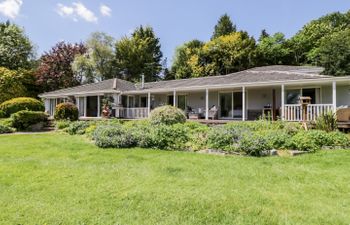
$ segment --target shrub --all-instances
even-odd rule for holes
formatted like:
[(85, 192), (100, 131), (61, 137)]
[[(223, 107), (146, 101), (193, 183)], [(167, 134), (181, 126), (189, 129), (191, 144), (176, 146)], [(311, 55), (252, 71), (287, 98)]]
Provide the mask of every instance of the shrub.
[(207, 138), (209, 130), (209, 128), (208, 126), (197, 122), (189, 121), (184, 124), (188, 131), (188, 137), (189, 139), (186, 145), (186, 147), (188, 150), (195, 151), (202, 150), (207, 148)]
[(248, 133), (252, 133), (251, 132), (248, 127), (240, 126), (235, 126), (237, 125), (232, 126), (228, 125), (230, 126), (223, 126), (213, 127), (209, 130), (208, 135), (208, 147), (211, 148), (222, 150), (228, 150), (226, 151), (236, 150), (238, 141), (242, 138), (244, 134)]
[(69, 120), (74, 121), (78, 120), (79, 116), (79, 112), (77, 107), (73, 103), (67, 102), (66, 103), (62, 103), (57, 105), (55, 111), (54, 118), (57, 120)]
[(337, 117), (335, 113), (331, 112), (328, 112), (317, 118), (315, 126), (316, 126), (316, 129), (322, 130), (327, 132), (336, 131), (337, 129)]
[(257, 134), (262, 135), (263, 135), (266, 140), (268, 145), (269, 145), (270, 149), (282, 149), (286, 148), (288, 142), (291, 137), (286, 131), (282, 130), (267, 130), (265, 131), (261, 131)]
[(44, 106), (42, 102), (36, 99), (32, 98), (25, 97), (21, 97), (19, 98), (14, 98), (10, 100), (6, 101), (1, 104), (0, 105), (0, 110), (4, 111), (5, 115), (8, 117), (12, 114), (23, 110), (34, 111), (44, 111)]
[(0, 110), (0, 118), (6, 118), (6, 113), (2, 110)]
[(69, 126), (71, 122), (68, 120), (59, 120), (55, 122), (56, 128), (56, 129), (61, 130), (66, 128), (69, 127)]
[(180, 109), (176, 107), (170, 106), (161, 106), (163, 107), (159, 107), (153, 110), (150, 115), (150, 120), (153, 125), (157, 125), (161, 124), (170, 125), (178, 123), (185, 123), (186, 121), (186, 117), (183, 111)]
[(156, 148), (156, 145), (154, 141), (156, 137), (153, 136), (153, 127), (148, 120), (139, 120), (137, 121), (130, 121), (125, 123), (124, 126), (127, 129), (132, 133), (138, 147), (145, 148)]
[(307, 133), (307, 131), (300, 131), (295, 135), (288, 141), (287, 146), (289, 149), (293, 149), (303, 151), (308, 151), (312, 152), (320, 149), (320, 146), (318, 146), (314, 139), (310, 138), (310, 137)]
[(7, 126), (0, 124), (0, 134), (9, 133), (15, 132), (14, 131), (14, 129), (8, 126)]
[(88, 121), (73, 121), (75, 122), (71, 122), (67, 128), (65, 130), (67, 133), (71, 135), (75, 135), (76, 134), (81, 135), (85, 134), (86, 128), (88, 128), (90, 126), (90, 122)]
[(334, 146), (332, 147), (339, 146), (345, 148), (350, 147), (350, 140), (347, 135), (338, 131), (334, 132), (329, 132), (328, 135), (329, 142), (329, 146)]
[(310, 130), (310, 131), (303, 133), (311, 140), (313, 140), (318, 147), (321, 148), (324, 146), (332, 146), (333, 144), (331, 139), (327, 132), (322, 130)]
[(247, 135), (245, 135), (239, 140), (237, 149), (242, 152), (243, 152), (248, 155), (255, 156), (260, 156), (262, 155), (262, 151), (269, 150), (271, 150), (271, 148), (267, 140), (263, 135), (256, 133)]
[(133, 147), (137, 144), (131, 132), (124, 128), (120, 125), (116, 126), (100, 126), (96, 128), (93, 135), (95, 142), (96, 145), (101, 148), (126, 148)]
[(21, 110), (23, 111), (20, 111), (11, 115), (12, 122), (12, 126), (17, 129), (20, 130), (26, 130), (30, 128), (31, 126), (39, 123), (43, 123), (47, 121), (48, 116), (47, 114), (43, 112), (38, 112), (25, 110)]
[(189, 139), (189, 135), (188, 128), (187, 128), (181, 124), (176, 124), (172, 125), (157, 125), (152, 127), (151, 130), (151, 137), (152, 143), (154, 148), (169, 150), (186, 150), (186, 143), (187, 143)]
[(1, 119), (0, 121), (0, 125), (7, 126), (8, 127), (12, 127), (12, 119), (11, 118), (7, 118), (5, 119)]

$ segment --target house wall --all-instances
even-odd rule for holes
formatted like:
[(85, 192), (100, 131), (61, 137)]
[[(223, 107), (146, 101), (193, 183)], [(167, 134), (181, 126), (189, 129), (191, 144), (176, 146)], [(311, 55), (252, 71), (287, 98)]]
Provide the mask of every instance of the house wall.
[[(272, 96), (272, 88), (268, 88), (270, 89), (248, 89), (247, 92), (247, 109), (256, 110), (260, 110), (264, 108), (264, 106), (268, 105), (268, 104), (272, 105), (273, 101)], [(281, 90), (276, 88), (276, 108), (279, 108), (281, 105)]]
[[(345, 105), (350, 106), (350, 86), (337, 86), (337, 106), (341, 106)], [(333, 93), (331, 84), (326, 86), (322, 86), (322, 104), (332, 104), (333, 98)]]
[(350, 85), (346, 86), (339, 86), (337, 89), (337, 106), (341, 106), (345, 105), (350, 106)]

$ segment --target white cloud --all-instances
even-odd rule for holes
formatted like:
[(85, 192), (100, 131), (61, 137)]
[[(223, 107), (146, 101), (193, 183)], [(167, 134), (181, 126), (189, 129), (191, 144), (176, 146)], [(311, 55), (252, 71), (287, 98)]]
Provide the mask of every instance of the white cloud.
[(15, 19), (18, 15), (20, 11), (21, 7), (23, 3), (23, 1), (21, 0), (5, 0), (1, 2), (0, 3), (0, 13), (7, 17), (12, 18), (10, 19)]
[(74, 8), (73, 7), (69, 7), (59, 3), (57, 6), (58, 6), (58, 7), (57, 11), (60, 16), (68, 16), (73, 15), (74, 11)]
[(111, 7), (110, 9), (107, 5), (101, 4), (100, 9), (100, 13), (104, 16), (111, 16), (111, 11), (112, 13)]
[(60, 16), (64, 17), (68, 17), (74, 19), (72, 20), (77, 22), (80, 19), (82, 19), (88, 22), (97, 23), (98, 19), (92, 11), (85, 7), (85, 5), (80, 2), (73, 2), (71, 6), (67, 6), (62, 4), (61, 3), (57, 4), (57, 12)]

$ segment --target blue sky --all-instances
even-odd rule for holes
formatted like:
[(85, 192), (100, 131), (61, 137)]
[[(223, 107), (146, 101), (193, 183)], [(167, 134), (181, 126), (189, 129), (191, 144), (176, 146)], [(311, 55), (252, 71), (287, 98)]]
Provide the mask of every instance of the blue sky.
[(250, 35), (258, 37), (264, 27), (269, 33), (284, 32), (288, 38), (295, 33), (306, 23), (327, 13), (337, 11), (345, 12), (350, 9), (350, 0), (344, 0), (171, 0), (126, 0), (122, 1), (116, 0), (100, 0), (96, 1), (86, 0), (75, 1), (61, 0), (0, 0), (0, 21), (10, 20), (25, 28), (27, 34), (37, 47), (38, 54), (48, 50), (57, 42), (63, 40), (71, 42), (84, 41), (93, 31), (104, 31), (117, 39), (129, 33), (140, 24), (152, 26), (161, 41), (163, 52), (170, 62), (176, 47), (186, 41), (197, 39), (205, 41), (210, 39), (214, 27), (220, 15), (228, 13), (239, 29), (248, 31)]

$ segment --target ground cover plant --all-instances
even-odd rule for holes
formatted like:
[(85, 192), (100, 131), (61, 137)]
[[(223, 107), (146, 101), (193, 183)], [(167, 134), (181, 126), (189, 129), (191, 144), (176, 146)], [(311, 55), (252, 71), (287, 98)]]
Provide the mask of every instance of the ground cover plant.
[(0, 190), (0, 224), (7, 224), (270, 224), (347, 224), (350, 219), (349, 179), (350, 150), (322, 151), (297, 157), (269, 157), (261, 158), (232, 156), (226, 157), (210, 155), (136, 148), (115, 150), (111, 149), (101, 150), (83, 136), (60, 133), (0, 136)]

